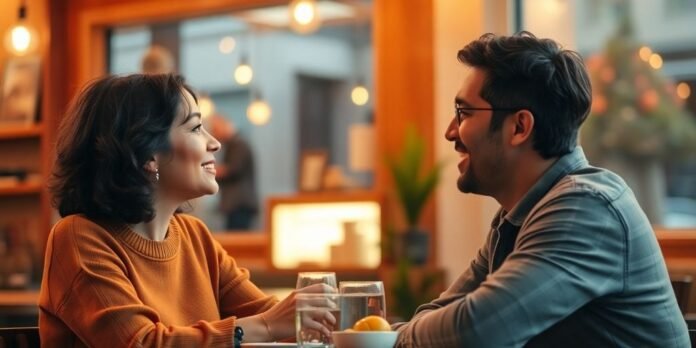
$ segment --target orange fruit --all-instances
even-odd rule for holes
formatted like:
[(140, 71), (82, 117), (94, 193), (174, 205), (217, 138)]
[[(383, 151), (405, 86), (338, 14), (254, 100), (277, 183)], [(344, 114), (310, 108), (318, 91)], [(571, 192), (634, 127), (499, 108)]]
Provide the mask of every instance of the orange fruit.
[(374, 315), (370, 315), (359, 320), (353, 325), (353, 330), (358, 331), (391, 331), (390, 324), (383, 318), (379, 316)]

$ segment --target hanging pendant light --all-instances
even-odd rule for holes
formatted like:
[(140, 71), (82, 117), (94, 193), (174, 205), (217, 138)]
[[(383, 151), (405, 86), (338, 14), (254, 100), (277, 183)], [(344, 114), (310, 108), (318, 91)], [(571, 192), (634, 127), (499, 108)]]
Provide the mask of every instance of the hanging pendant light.
[(351, 99), (354, 104), (358, 106), (362, 106), (366, 104), (369, 100), (369, 92), (362, 80), (358, 80), (357, 84), (353, 88), (351, 92)]
[(315, 0), (294, 0), (290, 2), (289, 7), (290, 27), (296, 32), (302, 34), (308, 34), (317, 30), (321, 23), (319, 16), (318, 8)]
[(5, 36), (5, 48), (12, 54), (18, 56), (23, 56), (35, 52), (38, 46), (38, 36), (36, 30), (26, 22), (27, 12), (26, 1), (22, 1), (18, 11), (18, 20), (16, 24), (8, 30)]
[(206, 119), (210, 116), (215, 113), (215, 105), (212, 99), (206, 94), (202, 94), (198, 99), (198, 105), (202, 119)]
[(252, 81), (253, 77), (253, 68), (249, 65), (245, 56), (242, 56), (240, 63), (235, 69), (234, 74), (234, 78), (237, 83), (241, 85), (247, 85)]
[(257, 126), (261, 126), (267, 124), (270, 118), (271, 114), (271, 109), (267, 102), (263, 99), (260, 92), (256, 91), (253, 94), (253, 98), (247, 109), (247, 117), (251, 123)]

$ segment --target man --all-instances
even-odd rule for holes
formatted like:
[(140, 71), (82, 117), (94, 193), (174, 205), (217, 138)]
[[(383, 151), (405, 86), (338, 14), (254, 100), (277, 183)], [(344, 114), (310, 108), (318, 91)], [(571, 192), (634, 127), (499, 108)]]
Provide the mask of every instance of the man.
[(225, 216), (225, 228), (229, 231), (246, 231), (250, 229), (258, 210), (258, 199), (255, 181), (255, 167), (252, 149), (237, 131), (233, 124), (220, 115), (210, 115), (211, 134), (223, 144), (223, 150), (221, 163), (216, 164), (217, 178), (220, 188), (220, 210)]
[(539, 39), (527, 32), (508, 37), (486, 34), (458, 52), (458, 59), (467, 67), (463, 84), (455, 99), (455, 115), (444, 136), (460, 155), (458, 185), (459, 191), (494, 197), (502, 206), (493, 221), (486, 241), (469, 267), (440, 297), (419, 307), (412, 321), (393, 325), (400, 333), (396, 347), (517, 347), (524, 346), (563, 347), (575, 346), (590, 347), (689, 347), (689, 340), (686, 326), (673, 293), (665, 264), (651, 226), (632, 193), (621, 178), (606, 170), (590, 166), (577, 142), (578, 129), (588, 114), (591, 101), (591, 88), (583, 62), (577, 53), (562, 49), (553, 40)]

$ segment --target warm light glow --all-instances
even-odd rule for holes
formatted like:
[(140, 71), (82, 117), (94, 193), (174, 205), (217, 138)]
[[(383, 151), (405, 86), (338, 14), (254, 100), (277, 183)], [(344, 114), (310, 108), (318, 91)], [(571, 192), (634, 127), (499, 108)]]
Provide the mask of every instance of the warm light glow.
[(255, 100), (247, 107), (247, 116), (250, 122), (255, 125), (259, 126), (264, 125), (269, 121), (271, 114), (271, 109), (269, 105), (265, 101), (261, 100)]
[[(271, 211), (272, 261), (275, 267), (283, 269), (297, 268), (302, 265), (309, 265), (330, 268), (339, 258), (343, 261), (354, 260), (353, 267), (378, 268), (381, 258), (380, 207), (378, 203), (371, 201), (356, 201), (354, 202), (317, 203), (292, 203), (275, 205)], [(337, 255), (349, 251), (356, 255)], [(348, 232), (346, 223), (351, 224)]]
[(11, 33), (12, 39), (12, 44), (15, 50), (22, 52), (26, 51), (28, 49), (31, 42), (31, 36), (28, 29), (24, 25), (19, 25), (12, 29)]
[(649, 62), (650, 66), (655, 69), (659, 69), (662, 67), (663, 61), (660, 55), (656, 53), (654, 53), (650, 55)]
[(367, 89), (363, 86), (359, 85), (354, 87), (351, 93), (351, 98), (354, 104), (360, 106), (364, 105), (368, 102), (369, 98), (369, 93)]
[(210, 97), (206, 96), (202, 96), (198, 98), (198, 105), (201, 115), (203, 119), (207, 118), (215, 112), (215, 107), (214, 103)]
[(236, 46), (236, 41), (233, 37), (229, 36), (226, 36), (221, 39), (219, 43), (219, 51), (224, 54), (229, 54), (234, 51), (234, 50)]
[(300, 2), (295, 8), (293, 12), (294, 19), (301, 25), (306, 25), (312, 22), (314, 18), (315, 14), (315, 10), (312, 3), (304, 2)]
[(21, 56), (33, 52), (37, 45), (37, 36), (35, 30), (23, 24), (18, 24), (8, 31), (5, 37), (5, 44), (6, 48), (11, 54)]
[(310, 33), (319, 28), (320, 22), (316, 2), (315, 0), (293, 0), (289, 6), (290, 24), (292, 29), (299, 33), (305, 34)]
[(678, 97), (685, 100), (689, 97), (691, 92), (690, 87), (686, 82), (681, 82), (677, 85), (676, 92)]
[(245, 85), (251, 82), (253, 75), (253, 70), (250, 65), (244, 63), (237, 66), (234, 72), (234, 77), (236, 82), (241, 85)]
[(652, 51), (649, 47), (645, 46), (642, 46), (639, 50), (639, 56), (643, 61), (648, 62), (653, 52)]

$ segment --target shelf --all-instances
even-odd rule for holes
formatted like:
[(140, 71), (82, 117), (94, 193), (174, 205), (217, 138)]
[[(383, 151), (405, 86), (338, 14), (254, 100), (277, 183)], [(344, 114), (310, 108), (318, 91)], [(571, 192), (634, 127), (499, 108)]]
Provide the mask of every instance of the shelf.
[(34, 289), (18, 290), (3, 290), (0, 290), (0, 317), (10, 315), (38, 315), (38, 305), (39, 291)]
[(25, 183), (21, 183), (12, 186), (0, 187), (0, 197), (7, 196), (12, 196), (32, 194), (40, 194), (42, 187), (41, 183), (37, 182), (27, 182)]
[(33, 125), (21, 126), (14, 126), (0, 125), (0, 140), (6, 140), (26, 138), (41, 137), (43, 130), (42, 124), (31, 124)]

